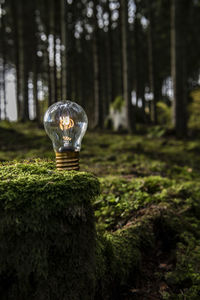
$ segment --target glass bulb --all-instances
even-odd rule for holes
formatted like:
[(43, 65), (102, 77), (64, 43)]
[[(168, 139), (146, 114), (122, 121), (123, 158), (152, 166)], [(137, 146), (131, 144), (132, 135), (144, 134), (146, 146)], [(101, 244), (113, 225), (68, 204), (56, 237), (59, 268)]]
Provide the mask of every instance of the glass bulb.
[[(60, 157), (61, 153), (80, 152), (82, 139), (87, 129), (88, 121), (87, 115), (81, 106), (74, 102), (68, 101), (62, 101), (54, 104), (49, 107), (45, 114), (44, 119), (44, 126), (46, 131), (48, 135), (52, 141), (53, 147), (58, 157)], [(73, 155), (61, 156), (63, 161), (69, 158), (73, 158)]]
[(54, 150), (57, 152), (74, 151), (80, 151), (82, 139), (86, 131), (88, 123), (87, 115), (81, 106), (74, 102), (68, 101), (61, 101), (63, 102), (58, 102), (50, 106), (46, 112), (44, 118), (44, 126), (46, 131), (48, 135), (52, 141)]

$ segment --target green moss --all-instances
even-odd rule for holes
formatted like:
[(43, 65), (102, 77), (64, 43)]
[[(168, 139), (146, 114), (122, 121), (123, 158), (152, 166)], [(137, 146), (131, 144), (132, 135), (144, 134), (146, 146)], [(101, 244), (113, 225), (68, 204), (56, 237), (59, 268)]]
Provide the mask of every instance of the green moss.
[[(163, 127), (154, 128), (156, 135), (123, 135), (107, 133), (88, 132), (84, 138), (83, 145), (80, 157), (81, 170), (94, 173), (99, 176), (114, 175), (130, 175), (138, 177), (143, 177), (151, 175), (158, 175), (168, 177), (178, 181), (183, 180), (194, 180), (198, 182), (200, 178), (200, 156), (198, 155), (200, 147), (199, 139), (193, 140), (178, 141), (169, 136), (165, 137)], [(37, 129), (34, 124), (29, 123), (27, 125), (15, 123), (5, 123), (0, 122), (0, 161), (15, 159), (17, 160), (38, 158), (45, 159), (49, 158), (54, 160), (55, 157), (50, 140), (42, 129)]]
[(166, 191), (168, 192), (167, 188), (171, 188), (173, 181), (159, 176), (152, 176), (144, 178), (136, 178), (129, 180), (124, 179), (126, 178), (112, 177), (114, 176), (100, 179), (102, 191), (99, 197), (95, 199), (94, 205), (95, 211), (95, 215), (97, 219), (97, 226), (99, 230), (101, 230), (117, 228), (117, 226), (121, 226), (132, 216), (137, 213), (138, 210), (146, 207), (154, 203), (156, 204), (167, 199)]
[(118, 230), (112, 233), (107, 233), (103, 235), (98, 235), (97, 254), (97, 260), (96, 291), (96, 295), (101, 299), (115, 299), (118, 297), (120, 289), (123, 285), (126, 285), (130, 282), (138, 281), (137, 280), (141, 271), (142, 254), (141, 249), (144, 245), (144, 242), (147, 245), (149, 250), (152, 249), (154, 242), (154, 236), (151, 234), (149, 234), (151, 226), (150, 222), (140, 222), (142, 223), (134, 224), (130, 225), (129, 227)]
[(92, 299), (94, 291), (95, 273), (95, 231), (93, 213), (91, 201), (99, 192), (99, 184), (97, 179), (90, 174), (82, 172), (60, 172), (54, 169), (54, 163), (38, 161), (34, 163), (26, 162), (22, 163), (4, 164), (0, 168), (0, 285), (1, 299), (81, 299)]
[[(80, 165), (82, 170), (92, 172), (100, 177), (101, 187), (101, 195), (95, 198), (99, 189), (96, 178), (84, 172), (78, 173), (71, 172), (61, 173), (55, 170), (54, 154), (51, 143), (44, 131), (35, 128), (33, 124), (11, 124), (6, 122), (0, 125), (0, 160), (7, 161), (14, 158), (18, 161), (7, 163), (2, 163), (0, 170), (0, 225), (0, 235), (4, 237), (3, 245), (9, 245), (13, 241), (9, 249), (5, 247), (5, 252), (1, 257), (8, 255), (10, 262), (6, 262), (10, 267), (10, 272), (0, 274), (0, 283), (14, 282), (11, 290), (19, 288), (15, 280), (16, 271), (12, 269), (11, 262), (21, 264), (22, 256), (16, 259), (10, 257), (11, 246), (19, 250), (25, 240), (30, 255), (29, 262), (34, 252), (35, 269), (37, 274), (36, 278), (42, 278), (41, 285), (49, 268), (40, 237), (49, 232), (60, 248), (62, 238), (55, 239), (52, 233), (61, 230), (52, 225), (64, 219), (64, 212), (67, 213), (68, 227), (76, 233), (78, 240), (69, 238), (75, 250), (79, 248), (81, 236), (89, 238), (89, 229), (82, 225), (79, 232), (79, 224), (83, 224), (89, 210), (82, 214), (86, 207), (90, 207), (90, 200), (95, 210), (96, 226), (98, 233), (98, 238), (96, 242), (96, 294), (95, 299), (109, 299), (116, 299), (118, 295), (113, 295), (110, 290), (116, 290), (117, 294), (124, 284), (137, 287), (137, 275), (145, 288), (150, 285), (149, 278), (145, 277), (145, 264), (152, 266), (151, 256), (156, 249), (166, 256), (172, 259), (170, 271), (161, 274), (158, 266), (154, 266), (160, 277), (169, 287), (163, 294), (163, 299), (183, 299), (184, 295), (187, 299), (199, 299), (198, 289), (199, 283), (198, 275), (200, 230), (200, 158), (199, 154), (200, 144), (200, 139), (177, 140), (170, 136), (165, 137), (165, 130), (162, 126), (154, 128), (148, 135), (124, 135), (105, 133), (88, 132), (83, 142)], [(27, 234), (31, 232), (36, 245), (33, 247), (24, 232), (26, 227)], [(21, 239), (18, 244), (13, 237), (18, 235)], [(32, 161), (33, 157), (39, 157), (43, 160)], [(27, 162), (19, 163), (21, 158), (26, 158)], [(154, 278), (152, 274), (150, 280), (154, 286)], [(66, 241), (63, 246), (70, 248)], [(94, 242), (94, 232), (90, 235)], [(35, 282), (34, 276), (31, 285)]]

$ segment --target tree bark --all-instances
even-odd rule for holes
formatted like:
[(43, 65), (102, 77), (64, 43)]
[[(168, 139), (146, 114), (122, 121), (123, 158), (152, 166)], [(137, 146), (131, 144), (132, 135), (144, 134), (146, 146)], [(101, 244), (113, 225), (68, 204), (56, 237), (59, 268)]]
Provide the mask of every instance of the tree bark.
[[(49, 76), (49, 85), (50, 89), (49, 100), (49, 105), (50, 105), (56, 102), (55, 99), (55, 89), (54, 70), (55, 67), (54, 62), (54, 57), (50, 57), (51, 54), (54, 53), (54, 42), (55, 36), (53, 35), (54, 31), (54, 0), (50, 0), (50, 8), (47, 12), (48, 14), (47, 25), (47, 29), (49, 34), (48, 37), (48, 41), (51, 36), (52, 40), (52, 44), (48, 43), (49, 66), (48, 68), (50, 69), (48, 70)], [(46, 0), (47, 6), (48, 8), (49, 1), (47, 0)], [(51, 50), (50, 48), (51, 45)]]
[(186, 1), (182, 0), (172, 0), (171, 5), (171, 69), (173, 82), (174, 98), (173, 106), (174, 116), (174, 124), (176, 132), (176, 136), (179, 138), (184, 137), (187, 133), (187, 91), (186, 62), (186, 38), (187, 34), (186, 29), (186, 23), (187, 17), (186, 12), (187, 10), (186, 5)]
[(24, 55), (25, 57), (24, 50), (24, 38), (23, 13), (23, 5), (22, 0), (19, 0), (18, 3), (17, 7), (18, 9), (18, 44), (19, 48), (18, 53), (19, 54), (18, 61), (18, 86), (19, 90), (18, 91), (19, 103), (20, 101), (19, 109), (20, 107), (19, 114), (19, 120), (22, 121), (24, 117), (24, 106), (25, 102), (24, 93), (25, 89), (24, 84), (25, 86), (25, 80), (24, 82), (25, 75), (24, 68), (25, 60)]
[(17, 115), (17, 120), (19, 120), (20, 116), (21, 107), (20, 94), (20, 78), (19, 55), (19, 38), (18, 40), (19, 34), (19, 22), (17, 5), (15, 0), (11, 0), (11, 9), (13, 26), (14, 34), (14, 42), (15, 50), (14, 55), (16, 74), (16, 97)]
[[(5, 29), (6, 31), (5, 24), (5, 17), (4, 15), (1, 19), (1, 25), (2, 37), (1, 35), (2, 43), (2, 62), (3, 60), (2, 67), (2, 85), (3, 99), (4, 100), (2, 104), (3, 104), (3, 118), (6, 119), (7, 119), (7, 108), (6, 110), (7, 105), (6, 88), (6, 54), (6, 44)], [(2, 8), (4, 7), (2, 4)], [(1, 93), (1, 89), (0, 91)]]
[(136, 101), (136, 106), (138, 106), (138, 102), (140, 91), (140, 79), (141, 81), (140, 74), (140, 67), (139, 62), (140, 58), (139, 53), (139, 45), (138, 30), (139, 25), (138, 22), (137, 10), (135, 14), (134, 27), (134, 36), (135, 54), (135, 83)]
[(114, 102), (113, 87), (113, 66), (112, 56), (113, 52), (112, 33), (112, 23), (111, 12), (109, 4), (110, 4), (110, 0), (107, 0), (107, 8), (109, 16), (108, 34), (106, 35), (108, 36), (106, 41), (107, 43), (107, 66), (108, 90), (108, 110), (111, 102), (112, 103), (113, 100)]
[(60, 0), (61, 19), (61, 45), (63, 45), (63, 49), (61, 49), (61, 82), (62, 92), (61, 90), (62, 99), (65, 100), (67, 99), (67, 62), (66, 58), (67, 58), (66, 54), (67, 50), (67, 34), (66, 25), (67, 27), (66, 20), (66, 5), (67, 5), (65, 0)]
[(52, 26), (53, 32), (54, 50), (54, 79), (55, 91), (55, 95), (54, 102), (60, 101), (58, 99), (58, 85), (57, 68), (57, 58), (56, 60), (57, 52), (57, 19), (57, 13), (56, 0), (52, 0)]
[(94, 122), (94, 127), (104, 128), (103, 127), (103, 104), (100, 98), (100, 71), (99, 62), (98, 39), (98, 33), (99, 35), (98, 29), (97, 10), (96, 11), (97, 5), (97, 0), (95, 0), (94, 3), (94, 13), (93, 11), (94, 17), (93, 15), (94, 20), (94, 24), (93, 41), (93, 58), (94, 78), (94, 107), (95, 105), (94, 112), (95, 119)]
[[(34, 43), (33, 62), (33, 75), (32, 79), (33, 85), (33, 93), (34, 111), (35, 115), (34, 117), (38, 125), (40, 125), (40, 111), (38, 95), (38, 64), (37, 47), (38, 43), (37, 36), (37, 28), (36, 13), (37, 7), (38, 9), (39, 1), (37, 0), (35, 0), (34, 5), (34, 11), (35, 15), (34, 16), (34, 25), (33, 23), (35, 35), (34, 36)], [(44, 59), (45, 61), (45, 57), (44, 55)]]
[(156, 123), (157, 125), (157, 103), (159, 99), (159, 95), (157, 85), (158, 87), (158, 83), (156, 79), (156, 63), (155, 44), (155, 17), (153, 14), (153, 6), (152, 8), (153, 3), (151, 1), (147, 1), (148, 5), (148, 15), (149, 19), (148, 34), (148, 42), (149, 62), (149, 79), (151, 92), (153, 93), (152, 110), (152, 119), (155, 125)]
[(30, 119), (29, 114), (29, 90), (28, 86), (29, 78), (29, 58), (27, 54), (28, 52), (27, 50), (29, 45), (28, 44), (28, 39), (29, 33), (25, 24), (27, 24), (27, 18), (25, 9), (26, 1), (27, 0), (22, 0), (21, 5), (22, 5), (21, 9), (22, 15), (23, 20), (21, 21), (22, 23), (22, 37), (21, 35), (23, 46), (23, 75), (22, 79), (23, 83), (23, 87), (22, 91), (23, 97), (22, 95), (23, 101), (22, 118), (21, 118), (23, 122), (27, 121)]
[(135, 126), (135, 122), (133, 114), (133, 107), (131, 99), (130, 77), (129, 65), (129, 61), (128, 40), (128, 5), (127, 1), (122, 0), (120, 1), (121, 11), (121, 23), (122, 43), (122, 48), (123, 68), (123, 96), (125, 101), (126, 109), (126, 116), (127, 128), (130, 133), (134, 132)]

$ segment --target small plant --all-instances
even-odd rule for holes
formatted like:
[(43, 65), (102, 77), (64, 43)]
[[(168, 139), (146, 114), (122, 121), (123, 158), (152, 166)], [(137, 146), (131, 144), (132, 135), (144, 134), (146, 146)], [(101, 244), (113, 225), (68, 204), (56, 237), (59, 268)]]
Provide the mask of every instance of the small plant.
[(123, 105), (124, 107), (125, 102), (123, 98), (121, 97), (123, 96), (117, 96), (113, 102), (112, 101), (111, 107), (116, 111), (121, 112)]

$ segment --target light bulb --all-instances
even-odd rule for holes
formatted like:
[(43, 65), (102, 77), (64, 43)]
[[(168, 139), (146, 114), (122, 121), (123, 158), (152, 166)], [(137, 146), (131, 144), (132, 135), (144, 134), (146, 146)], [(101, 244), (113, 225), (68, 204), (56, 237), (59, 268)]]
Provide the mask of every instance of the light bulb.
[(87, 129), (88, 121), (87, 115), (81, 106), (74, 102), (68, 101), (62, 101), (54, 104), (49, 107), (44, 116), (44, 126), (46, 131), (48, 135), (52, 141), (53, 147), (56, 154), (56, 163), (57, 169), (62, 170), (79, 170), (79, 153), (81, 146), (82, 139)]

